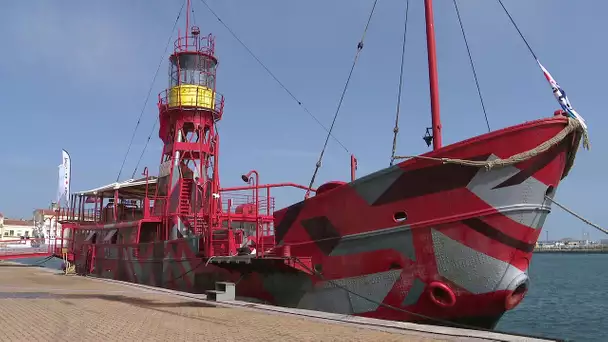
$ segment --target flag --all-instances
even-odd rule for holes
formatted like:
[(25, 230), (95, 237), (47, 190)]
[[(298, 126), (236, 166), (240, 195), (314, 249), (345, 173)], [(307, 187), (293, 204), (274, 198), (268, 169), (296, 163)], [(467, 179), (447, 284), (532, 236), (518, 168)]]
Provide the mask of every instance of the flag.
[(70, 205), (69, 201), (70, 197), (71, 167), (71, 160), (69, 155), (67, 151), (62, 150), (62, 163), (59, 167), (59, 181), (57, 195), (57, 203), (60, 204), (62, 199), (65, 200), (66, 206), (69, 207)]
[(585, 120), (575, 111), (570, 102), (564, 90), (559, 86), (555, 80), (544, 66), (537, 60), (539, 66), (543, 72), (545, 77), (549, 83), (552, 89), (553, 93), (561, 107), (569, 116), (575, 119), (580, 123), (583, 130), (583, 146), (587, 149), (589, 149), (589, 143), (587, 126)]
[(56, 197), (56, 202), (60, 207), (61, 205), (61, 200), (63, 196), (64, 192), (64, 181), (65, 169), (63, 164), (58, 165), (58, 185)]

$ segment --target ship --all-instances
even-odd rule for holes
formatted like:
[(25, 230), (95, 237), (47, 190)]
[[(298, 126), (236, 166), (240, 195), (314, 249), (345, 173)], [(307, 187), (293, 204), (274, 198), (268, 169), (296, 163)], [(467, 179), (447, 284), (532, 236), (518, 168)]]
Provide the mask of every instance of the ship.
[[(493, 329), (504, 313), (519, 305), (530, 288), (528, 273), (532, 254), (559, 184), (572, 167), (580, 142), (586, 137), (584, 122), (568, 104), (547, 117), (480, 135), (442, 147), (432, 5), (431, 0), (425, 0), (432, 125), (425, 140), (434, 147), (427, 153), (398, 160), (392, 165), (357, 179), (355, 174), (357, 159), (351, 157), (351, 178), (344, 181), (329, 181), (317, 188), (293, 183), (261, 183), (257, 170), (243, 170), (243, 186), (226, 188), (220, 187), (220, 138), (217, 127), (224, 114), (224, 98), (216, 89), (215, 38), (188, 24), (190, 1), (187, 1), (186, 34), (179, 34), (169, 59), (170, 84), (158, 97), (159, 137), (163, 145), (157, 176), (144, 169), (141, 177), (71, 194), (69, 204), (56, 209), (62, 230), (55, 251), (73, 265), (79, 274), (197, 293), (213, 293), (217, 283), (234, 283), (237, 298), (281, 306), (398, 321), (456, 325)], [(303, 200), (281, 209), (275, 209), (274, 188), (291, 187), (302, 189)], [(555, 82), (554, 91), (564, 101)]]

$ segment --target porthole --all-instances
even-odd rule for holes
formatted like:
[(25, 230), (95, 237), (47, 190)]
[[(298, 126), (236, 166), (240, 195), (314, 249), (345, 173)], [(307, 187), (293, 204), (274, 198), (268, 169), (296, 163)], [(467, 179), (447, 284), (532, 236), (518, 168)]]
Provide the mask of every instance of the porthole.
[(407, 213), (404, 211), (399, 211), (394, 213), (393, 218), (395, 222), (403, 222), (407, 220)]

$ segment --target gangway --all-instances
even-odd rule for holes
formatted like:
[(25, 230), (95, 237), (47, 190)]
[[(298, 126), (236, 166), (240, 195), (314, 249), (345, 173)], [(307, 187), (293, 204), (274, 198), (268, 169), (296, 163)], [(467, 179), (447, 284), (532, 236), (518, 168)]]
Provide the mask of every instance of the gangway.
[(27, 258), (47, 257), (52, 255), (50, 245), (46, 244), (44, 239), (33, 239), (28, 239), (0, 240), (0, 260), (22, 259)]

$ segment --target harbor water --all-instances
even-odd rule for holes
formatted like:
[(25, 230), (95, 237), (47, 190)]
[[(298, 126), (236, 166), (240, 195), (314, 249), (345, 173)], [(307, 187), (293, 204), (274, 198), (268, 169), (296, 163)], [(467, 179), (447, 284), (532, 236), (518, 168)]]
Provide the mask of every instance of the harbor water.
[[(608, 325), (608, 298), (605, 294), (608, 283), (608, 254), (584, 254), (580, 253), (556, 254), (549, 254), (537, 253), (533, 257), (530, 269), (531, 287), (523, 302), (516, 309), (506, 313), (495, 330), (516, 333), (521, 333), (573, 341), (604, 341), (608, 339), (606, 332)], [(46, 262), (44, 266), (56, 269), (60, 269), (62, 262), (57, 259)], [(43, 258), (35, 259), (21, 259), (21, 263), (33, 265), (40, 262)]]
[(531, 284), (530, 289), (523, 302), (515, 309), (507, 313), (499, 323), (496, 329), (502, 331), (533, 334), (539, 336), (559, 338), (571, 341), (608, 341), (606, 330), (608, 326), (608, 298), (606, 294), (606, 287), (608, 283), (608, 254), (594, 254), (572, 253), (563, 254), (543, 253), (537, 253), (533, 256), (529, 273)]

